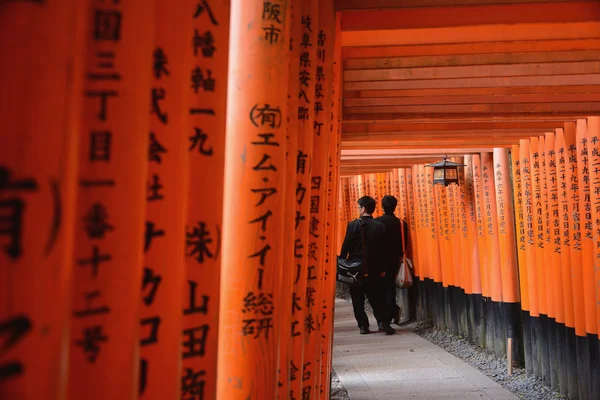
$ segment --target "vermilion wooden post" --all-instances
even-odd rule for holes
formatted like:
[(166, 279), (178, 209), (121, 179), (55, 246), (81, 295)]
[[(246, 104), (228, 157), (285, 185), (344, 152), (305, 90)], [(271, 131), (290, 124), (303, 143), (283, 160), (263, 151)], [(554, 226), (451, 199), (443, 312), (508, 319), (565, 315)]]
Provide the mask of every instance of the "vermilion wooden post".
[(334, 310), (335, 300), (337, 256), (338, 252), (337, 242), (338, 230), (337, 205), (342, 199), (338, 196), (340, 179), (339, 172), (341, 149), (341, 103), (342, 87), (341, 30), (341, 13), (333, 13), (332, 29), (325, 32), (330, 32), (330, 47), (332, 55), (332, 78), (330, 124), (329, 168), (328, 175), (328, 216), (327, 221), (328, 243), (326, 248), (325, 285), (324, 295), (325, 297), (323, 315), (324, 333), (322, 337), (320, 388), (319, 394), (322, 399), (330, 399), (332, 359)]
[[(192, 30), (185, 41), (188, 54), (185, 70), (186, 77), (187, 103), (181, 111), (186, 113), (188, 120), (187, 128), (184, 132), (188, 139), (189, 163), (189, 191), (185, 232), (186, 279), (181, 306), (183, 316), (181, 358), (181, 397), (186, 398), (195, 394), (214, 397), (217, 390), (217, 377), (216, 373), (218, 357), (217, 346), (220, 328), (219, 317), (221, 267), (223, 263), (222, 252), (224, 171), (225, 167), (225, 129), (227, 116), (230, 1), (219, 0), (208, 2), (187, 1), (186, 18), (192, 20)], [(256, 197), (248, 193), (249, 203)], [(262, 136), (252, 141), (259, 142)]]
[(566, 177), (569, 183), (567, 187), (570, 225), (570, 235), (571, 245), (570, 260), (573, 288), (573, 301), (575, 314), (576, 346), (577, 353), (579, 394), (583, 398), (589, 397), (589, 392), (591, 373), (589, 351), (586, 326), (584, 282), (582, 259), (583, 255), (582, 246), (580, 210), (580, 193), (578, 176), (577, 153), (577, 128), (575, 122), (566, 122), (565, 127), (565, 153), (567, 157), (567, 170)]
[[(307, 290), (306, 296), (307, 314), (305, 321), (305, 330), (307, 347), (304, 374), (310, 374), (311, 378), (303, 383), (303, 392), (310, 390), (313, 398), (318, 398), (321, 389), (319, 386), (320, 374), (322, 334), (324, 320), (323, 305), (325, 292), (324, 287), (327, 256), (326, 244), (327, 232), (326, 227), (329, 153), (331, 130), (331, 108), (333, 73), (333, 56), (335, 29), (335, 12), (332, 0), (319, 1), (319, 10), (317, 20), (312, 28), (317, 30), (316, 39), (313, 45), (317, 50), (314, 62), (316, 64), (314, 100), (312, 105), (314, 110), (313, 137), (314, 142), (310, 192), (309, 228)], [(315, 290), (311, 298), (311, 293), (313, 286)]]
[(515, 215), (512, 201), (513, 193), (510, 175), (509, 152), (507, 148), (495, 148), (493, 154), (494, 175), (498, 228), (499, 254), (502, 284), (502, 305), (504, 317), (504, 325), (506, 330), (507, 338), (511, 338), (513, 342), (513, 348), (512, 360), (522, 360), (520, 338), (518, 323), (520, 319), (519, 301), (520, 299), (518, 281), (519, 274), (516, 251), (515, 224)]
[(492, 156), (489, 152), (481, 153), (482, 175), (485, 224), (484, 230), (487, 234), (487, 248), (490, 252), (488, 256), (489, 264), (489, 280), (490, 296), (494, 302), (498, 302), (502, 301), (502, 277), (500, 267), (500, 256), (498, 234), (498, 222), (496, 201), (495, 188), (496, 184), (494, 176), (494, 170)]
[(391, 172), (390, 179), (390, 194), (395, 197), (399, 199), (399, 169), (397, 168), (393, 168)]
[(481, 174), (481, 160), (480, 155), (473, 155), (472, 157), (474, 201), (476, 214), (476, 220), (477, 236), (479, 255), (479, 263), (482, 294), (485, 297), (490, 297), (489, 279), (488, 256), (489, 251), (486, 245), (484, 220), (484, 209), (482, 192), (483, 188)]
[(69, 320), (71, 313), (73, 230), (82, 223), (75, 220), (77, 158), (84, 55), (82, 45), (84, 34), (82, 21), (87, 5), (72, 0), (60, 2), (3, 2), (0, 6), (0, 50), (5, 57), (0, 69), (0, 115), (3, 127), (0, 133), (0, 260), (0, 341), (0, 399), (40, 399), (57, 400), (66, 398)]
[(571, 250), (569, 263), (571, 271), (573, 290), (573, 298), (576, 333), (579, 336), (586, 336), (585, 309), (585, 303), (583, 289), (583, 272), (581, 264), (582, 251), (581, 247), (580, 230), (580, 221), (573, 217), (575, 213), (579, 214), (579, 189), (577, 176), (578, 172), (577, 163), (576, 138), (576, 123), (565, 123), (564, 138), (564, 151), (566, 167), (565, 171), (567, 184), (566, 189), (566, 199), (568, 206), (566, 218), (569, 222), (569, 229), (564, 232), (566, 237), (569, 241)]
[(514, 190), (513, 192), (515, 209), (515, 230), (516, 234), (519, 281), (519, 288), (522, 310), (529, 311), (529, 296), (527, 282), (526, 243), (527, 238), (526, 233), (526, 222), (524, 219), (524, 204), (522, 179), (520, 165), (520, 157), (519, 159), (520, 150), (518, 145), (513, 145), (511, 151), (513, 163), (512, 161), (513, 184)]
[(431, 257), (432, 269), (434, 272), (433, 277), (435, 282), (439, 282), (441, 288), (443, 281), (443, 271), (440, 258), (440, 247), (439, 243), (440, 237), (439, 215), (436, 211), (436, 201), (433, 182), (433, 168), (427, 166), (424, 170), (423, 178), (424, 177), (423, 185), (425, 190), (428, 205), (429, 217), (429, 233), (431, 236)]
[(407, 185), (407, 169), (403, 168), (398, 169), (399, 197), (397, 198), (398, 202), (397, 212), (397, 216), (402, 219), (406, 220), (409, 214), (408, 211), (408, 207), (407, 200), (408, 202)]
[(579, 211), (575, 216), (580, 227), (582, 261), (581, 265), (582, 269), (584, 301), (586, 325), (586, 332), (594, 335), (598, 334), (597, 318), (596, 313), (596, 292), (594, 264), (593, 259), (594, 255), (593, 232), (593, 215), (591, 203), (590, 182), (590, 165), (589, 158), (590, 154), (587, 133), (588, 128), (586, 119), (578, 119), (576, 125), (577, 178), (579, 193), (578, 197), (579, 201), (578, 209)]
[[(593, 232), (594, 250), (593, 254), (595, 277), (594, 275), (595, 289), (596, 287), (595, 296), (597, 309), (596, 312), (599, 335), (600, 337), (600, 219), (595, 218), (593, 221)], [(600, 164), (600, 117), (588, 117), (588, 121), (587, 137), (589, 161), (590, 165), (596, 165)], [(590, 168), (590, 193), (591, 211), (597, 216), (600, 212), (600, 168)]]
[(495, 192), (495, 188), (494, 171), (492, 159), (492, 154), (488, 152), (481, 153), (483, 201), (484, 209), (484, 230), (487, 247), (489, 289), (492, 302), (488, 304), (488, 308), (486, 314), (486, 332), (491, 333), (493, 330), (493, 335), (487, 335), (493, 342), (493, 348), (486, 344), (486, 346), (495, 352), (497, 357), (501, 357), (505, 354), (506, 346), (504, 324), (501, 307), (502, 297), (502, 279), (500, 262), (496, 199)]
[[(189, 91), (188, 87), (189, 39), (192, 35), (192, 21), (189, 10), (195, 3), (187, 1), (173, 5), (167, 1), (158, 1), (156, 5), (156, 28), (154, 34), (152, 81), (148, 90), (154, 93), (161, 92), (165, 94), (160, 103), (160, 110), (166, 118), (153, 111), (147, 114), (150, 119), (149, 142), (147, 150), (148, 176), (152, 179), (157, 178), (163, 188), (159, 196), (147, 201), (145, 224), (143, 277), (141, 283), (140, 338), (140, 369), (139, 398), (144, 399), (165, 399), (179, 396), (181, 384), (181, 330), (183, 319), (181, 308), (184, 290), (187, 286), (185, 279), (185, 253), (180, 250), (185, 248), (185, 232), (188, 194), (188, 140), (189, 118), (184, 111), (188, 104)], [(180, 29), (173, 31), (173, 25), (178, 25)]]
[[(287, 115), (289, 35), (290, 26), (287, 0), (272, 2), (266, 10), (262, 1), (231, 1), (231, 17), (229, 75), (227, 110), (222, 260), (227, 272), (221, 275), (221, 300), (219, 318), (217, 385), (217, 398), (227, 399), (242, 398), (276, 398), (278, 379), (277, 369), (278, 363), (277, 334), (283, 313), (290, 312), (281, 304), (275, 303), (283, 258), (283, 238), (281, 234), (284, 218), (283, 212)], [(240, 203), (240, 197), (248, 200)]]
[[(282, 304), (287, 304), (288, 313), (284, 314), (280, 327), (278, 350), (279, 350), (278, 365), (278, 391), (277, 398), (285, 399), (293, 393), (299, 392), (299, 384), (293, 385), (300, 380), (296, 371), (298, 362), (295, 358), (301, 357), (302, 345), (302, 338), (297, 333), (297, 322), (296, 293), (301, 281), (300, 270), (296, 256), (303, 254), (296, 251), (296, 213), (298, 198), (302, 199), (303, 190), (297, 191), (300, 183), (297, 176), (297, 161), (299, 149), (299, 138), (302, 133), (298, 119), (299, 95), (299, 84), (297, 78), (300, 72), (300, 62), (302, 29), (301, 18), (301, 2), (297, 0), (290, 1), (288, 12), (290, 16), (290, 48), (287, 110), (288, 116), (288, 122), (286, 136), (286, 162), (285, 166), (286, 174), (284, 201), (284, 251), (282, 277), (280, 291)], [(293, 320), (296, 324), (292, 325)]]
[(418, 220), (417, 231), (418, 237), (416, 247), (412, 247), (420, 257), (420, 262), (422, 266), (422, 271), (423, 278), (432, 279), (431, 270), (432, 272), (432, 267), (429, 261), (429, 252), (424, 251), (429, 242), (428, 237), (426, 234), (426, 219), (428, 218), (427, 213), (426, 203), (424, 199), (424, 193), (422, 183), (422, 165), (413, 166), (413, 171), (415, 191), (415, 205), (418, 209)]
[(465, 194), (467, 206), (467, 231), (469, 247), (471, 250), (470, 254), (471, 278), (471, 289), (473, 294), (482, 295), (481, 271), (480, 266), (479, 247), (476, 203), (475, 198), (474, 175), (473, 160), (474, 156), (469, 155), (465, 155), (464, 161), (465, 165)]
[(519, 275), (519, 288), (521, 303), (523, 327), (523, 341), (524, 357), (526, 372), (529, 375), (533, 374), (532, 347), (531, 332), (531, 318), (530, 314), (527, 263), (527, 228), (524, 213), (525, 202), (521, 170), (520, 147), (517, 145), (513, 145), (511, 150), (513, 178), (516, 234)]
[(413, 177), (414, 177), (413, 168), (405, 169), (407, 196), (408, 218), (406, 221), (409, 225), (410, 231), (409, 229), (408, 247), (407, 251), (409, 257), (413, 262), (415, 276), (423, 278), (423, 272), (418, 253), (418, 245), (419, 241), (418, 234), (416, 200), (416, 191)]
[[(300, 45), (300, 54), (297, 61), (300, 69), (297, 82), (299, 94), (297, 112), (291, 118), (296, 117), (298, 122), (298, 148), (296, 156), (296, 163), (297, 182), (296, 199), (297, 203), (295, 225), (296, 273), (292, 295), (295, 303), (292, 308), (292, 335), (295, 343), (292, 359), (290, 363), (290, 394), (300, 398), (307, 383), (304, 379), (305, 365), (307, 373), (312, 373), (313, 364), (307, 366), (308, 358), (308, 338), (305, 322), (308, 315), (307, 302), (313, 298), (314, 285), (312, 284), (316, 278), (314, 261), (315, 253), (309, 248), (310, 238), (311, 183), (311, 173), (314, 162), (314, 134), (315, 114), (314, 107), (317, 48), (316, 44), (318, 31), (318, 4), (315, 0), (301, 2), (301, 13), (296, 18), (300, 18), (301, 28), (299, 36), (292, 39)], [(309, 272), (311, 274), (309, 286)]]
[(519, 152), (522, 187), (523, 211), (523, 218), (525, 222), (525, 233), (526, 239), (525, 248), (527, 263), (527, 281), (529, 298), (530, 316), (531, 349), (532, 359), (532, 371), (535, 376), (542, 377), (542, 345), (540, 341), (541, 334), (540, 313), (538, 295), (536, 248), (534, 199), (533, 194), (534, 190), (534, 184), (532, 174), (533, 165), (531, 148), (529, 139), (520, 140)]
[[(548, 226), (546, 237), (546, 245), (549, 249), (550, 277), (550, 290), (546, 292), (552, 294), (548, 299), (552, 301), (556, 322), (560, 324), (565, 324), (565, 314), (563, 298), (563, 293), (564, 285), (562, 281), (561, 270), (561, 246), (560, 229), (558, 185), (556, 147), (555, 134), (551, 132), (545, 134), (546, 158), (546, 167), (545, 174), (547, 181), (548, 212), (547, 210)], [(561, 386), (566, 386), (562, 382), (561, 378)]]
[(442, 185), (433, 185), (434, 189), (436, 205), (435, 209), (436, 217), (436, 225), (438, 229), (440, 259), (440, 263), (442, 274), (443, 287), (447, 289), (449, 285), (454, 285), (453, 264), (452, 249), (450, 245), (450, 230), (449, 223), (448, 200), (447, 188)]
[(73, 309), (71, 322), (69, 376), (69, 399), (103, 399), (132, 398), (138, 395), (140, 328), (140, 294), (142, 282), (146, 200), (153, 201), (163, 195), (162, 188), (147, 179), (148, 162), (149, 104), (155, 116), (168, 120), (161, 101), (167, 94), (161, 90), (151, 91), (152, 55), (154, 40), (154, 5), (136, 1), (113, 4), (92, 1), (86, 15), (86, 63), (83, 88), (82, 119), (79, 150), (78, 195), (75, 224), (75, 253), (73, 283)]
[[(568, 187), (570, 183), (567, 179), (568, 157), (565, 136), (565, 131), (562, 129), (556, 129), (555, 151), (556, 155), (558, 195), (559, 219), (561, 228), (559, 233), (560, 237), (560, 247), (562, 284), (563, 292), (566, 331), (567, 361), (569, 372), (568, 391), (571, 396), (578, 396), (579, 391), (578, 384), (578, 367), (576, 345), (577, 331), (582, 329), (581, 322), (579, 324), (579, 328), (575, 328), (578, 324), (576, 319), (573, 277), (570, 258), (571, 248), (570, 232), (571, 222), (569, 218), (570, 209), (568, 199), (569, 194)], [(575, 133), (571, 132), (570, 136)]]

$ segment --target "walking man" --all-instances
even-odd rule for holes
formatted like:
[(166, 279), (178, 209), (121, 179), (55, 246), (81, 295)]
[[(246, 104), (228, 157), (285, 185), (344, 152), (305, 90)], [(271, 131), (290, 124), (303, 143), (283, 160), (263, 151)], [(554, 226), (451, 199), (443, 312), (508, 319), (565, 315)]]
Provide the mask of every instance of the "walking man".
[(381, 258), (382, 252), (382, 243), (385, 227), (382, 223), (373, 219), (372, 215), (375, 209), (376, 203), (374, 199), (368, 196), (364, 196), (357, 201), (361, 218), (351, 221), (348, 225), (340, 256), (350, 260), (363, 260), (367, 273), (363, 279), (360, 286), (351, 286), (350, 291), (354, 313), (361, 334), (369, 334), (369, 320), (364, 310), (365, 296), (369, 301), (379, 325), (379, 330), (388, 334), (392, 334), (396, 332), (389, 324), (390, 318), (387, 310), (384, 306), (384, 290), (385, 269)]
[(382, 261), (384, 265), (385, 272), (385, 276), (383, 280), (384, 292), (384, 307), (386, 310), (385, 316), (390, 319), (381, 322), (389, 324), (392, 323), (400, 324), (400, 308), (396, 303), (396, 293), (395, 280), (403, 253), (401, 226), (404, 231), (404, 248), (407, 248), (406, 238), (408, 237), (408, 233), (407, 224), (399, 219), (394, 214), (397, 204), (396, 198), (389, 195), (383, 197), (381, 204), (385, 214), (375, 219), (386, 226), (383, 241)]

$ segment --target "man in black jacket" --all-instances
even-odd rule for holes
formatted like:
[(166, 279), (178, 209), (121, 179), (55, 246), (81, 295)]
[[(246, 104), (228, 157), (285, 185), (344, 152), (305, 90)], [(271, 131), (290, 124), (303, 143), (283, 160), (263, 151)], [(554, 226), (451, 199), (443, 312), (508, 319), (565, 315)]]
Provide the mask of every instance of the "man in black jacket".
[[(361, 287), (350, 287), (350, 291), (354, 312), (361, 334), (369, 334), (369, 320), (364, 309), (365, 295), (371, 304), (375, 317), (380, 325), (378, 330), (391, 334), (396, 332), (389, 324), (390, 319), (384, 306), (383, 287), (383, 280), (385, 272), (381, 257), (382, 251), (382, 241), (385, 229), (383, 224), (373, 219), (372, 214), (375, 209), (376, 203), (374, 199), (366, 195), (358, 200), (360, 218), (349, 223), (346, 231), (346, 235), (341, 250), (341, 257), (351, 260), (363, 260), (363, 266), (366, 262), (367, 276), (363, 279)], [(363, 247), (363, 235), (365, 243)], [(361, 225), (363, 230), (361, 233)]]
[[(385, 195), (381, 202), (384, 214), (376, 219), (384, 224), (386, 228), (383, 240), (383, 263), (385, 268), (384, 287), (384, 308), (387, 310), (385, 314), (388, 320), (381, 322), (389, 324), (391, 323), (400, 324), (399, 318), (400, 310), (396, 303), (396, 297), (395, 278), (398, 271), (399, 263), (403, 256), (401, 227), (401, 220), (394, 215), (397, 204), (396, 197)], [(407, 247), (408, 230), (406, 222), (402, 221), (404, 232), (404, 246)]]

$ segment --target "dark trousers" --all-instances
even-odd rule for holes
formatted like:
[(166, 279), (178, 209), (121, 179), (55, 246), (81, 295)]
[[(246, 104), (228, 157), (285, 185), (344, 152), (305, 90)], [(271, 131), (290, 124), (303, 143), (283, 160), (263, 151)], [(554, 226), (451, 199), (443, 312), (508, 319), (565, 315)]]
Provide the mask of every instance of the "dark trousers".
[(350, 293), (355, 317), (359, 327), (369, 327), (369, 320), (364, 308), (365, 298), (367, 298), (373, 310), (374, 315), (378, 323), (386, 323), (392, 317), (389, 317), (384, 305), (384, 285), (383, 280), (379, 278), (375, 278), (375, 280), (370, 279), (361, 287), (350, 287)]
[(384, 294), (383, 305), (386, 310), (386, 317), (388, 318), (385, 322), (389, 324), (394, 319), (399, 318), (399, 314), (400, 308), (396, 303), (396, 294), (395, 279), (385, 279), (383, 284), (384, 286)]

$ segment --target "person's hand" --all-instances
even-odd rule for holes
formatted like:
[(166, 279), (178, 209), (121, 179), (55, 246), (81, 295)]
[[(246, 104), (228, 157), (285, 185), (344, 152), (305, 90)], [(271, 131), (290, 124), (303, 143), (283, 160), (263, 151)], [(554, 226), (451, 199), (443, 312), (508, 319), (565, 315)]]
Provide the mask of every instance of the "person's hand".
[(381, 271), (383, 272), (380, 272), (380, 277), (384, 277), (386, 275), (385, 271)]

